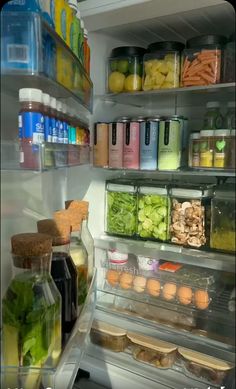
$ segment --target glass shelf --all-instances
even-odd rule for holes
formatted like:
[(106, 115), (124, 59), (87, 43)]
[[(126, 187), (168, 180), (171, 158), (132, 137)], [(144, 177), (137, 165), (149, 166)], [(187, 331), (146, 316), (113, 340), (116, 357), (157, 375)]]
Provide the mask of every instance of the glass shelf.
[(173, 262), (178, 262), (192, 265), (196, 265), (200, 267), (235, 273), (235, 255), (223, 253), (216, 251), (210, 251), (187, 248), (177, 245), (165, 243), (148, 241), (140, 241), (131, 239), (119, 238), (106, 235), (102, 235), (94, 240), (95, 247), (102, 249), (115, 249), (121, 252), (153, 257), (159, 252), (161, 252), (161, 259)]
[(60, 144), (46, 142), (38, 145), (26, 144), (21, 147), (18, 142), (2, 141), (1, 144), (1, 170), (13, 170), (40, 171), (40, 172), (49, 170), (82, 165), (86, 165), (90, 163), (90, 145), (84, 145)]
[(171, 101), (178, 106), (183, 105), (191, 105), (199, 101), (201, 105), (205, 105), (213, 95), (217, 93), (217, 101), (229, 101), (231, 96), (234, 101), (235, 87), (236, 83), (223, 83), (221, 84), (216, 84), (207, 86), (203, 86), (187, 87), (167, 89), (163, 89), (152, 91), (145, 91), (121, 93), (108, 93), (101, 97), (105, 101), (109, 102), (113, 102), (121, 104), (137, 106), (137, 107), (150, 106), (155, 106), (157, 102), (162, 106), (166, 106), (167, 101), (169, 104)]
[(145, 170), (123, 169), (118, 169), (106, 167), (106, 168), (99, 167), (93, 166), (94, 169), (100, 169), (106, 171), (113, 172), (119, 172), (123, 175), (129, 174), (137, 175), (141, 175), (154, 177), (163, 176), (163, 175), (168, 176), (197, 176), (201, 177), (205, 176), (210, 177), (236, 177), (236, 171), (233, 169), (229, 169), (203, 168), (199, 169), (195, 168), (184, 168), (177, 170), (165, 170), (161, 171), (157, 170)]
[(92, 103), (93, 85), (84, 68), (79, 60), (72, 51), (52, 28), (43, 19), (39, 14), (32, 12), (1, 12), (1, 36), (4, 37), (1, 47), (1, 60), (2, 88), (13, 89), (19, 89), (23, 87), (38, 87), (44, 91), (56, 97), (66, 98), (70, 97), (75, 99), (88, 110), (92, 113)]
[(43, 368), (36, 368), (32, 369), (9, 366), (2, 366), (1, 371), (2, 389), (8, 389), (4, 384), (6, 377), (10, 377), (12, 384), (15, 388), (36, 389), (36, 386), (30, 385), (24, 387), (24, 379), (26, 374), (31, 376), (30, 377), (31, 382), (41, 381), (41, 387), (49, 389), (71, 389), (86, 347), (87, 339), (92, 324), (96, 303), (96, 269), (94, 269), (94, 273), (86, 299), (80, 315), (75, 324), (69, 339), (62, 353), (58, 364), (55, 369)]

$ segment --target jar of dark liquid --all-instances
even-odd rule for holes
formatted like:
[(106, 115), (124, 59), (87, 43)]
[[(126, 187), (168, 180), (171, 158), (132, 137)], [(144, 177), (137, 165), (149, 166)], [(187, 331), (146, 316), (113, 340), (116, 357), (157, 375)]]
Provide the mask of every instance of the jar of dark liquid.
[(76, 307), (77, 301), (77, 273), (69, 253), (70, 243), (70, 225), (65, 223), (60, 223), (52, 219), (45, 219), (37, 222), (38, 230), (39, 232), (43, 232), (51, 235), (52, 237), (53, 252), (52, 259), (51, 274), (60, 293), (62, 298), (62, 340), (65, 342), (73, 327), (77, 317)]
[[(50, 236), (45, 234), (31, 233), (25, 233), (12, 236), (11, 240), (13, 264), (13, 278), (7, 290), (2, 302), (2, 335), (3, 345), (2, 350), (3, 366), (19, 367), (16, 374), (16, 369), (11, 372), (7, 368), (3, 370), (3, 388), (12, 388), (39, 389), (41, 378), (40, 370), (36, 369), (42, 367), (54, 368), (58, 361), (61, 351), (61, 297), (55, 284), (50, 274), (52, 250), (52, 240)], [(35, 368), (35, 372), (32, 375), (32, 369), (28, 371), (28, 368)]]

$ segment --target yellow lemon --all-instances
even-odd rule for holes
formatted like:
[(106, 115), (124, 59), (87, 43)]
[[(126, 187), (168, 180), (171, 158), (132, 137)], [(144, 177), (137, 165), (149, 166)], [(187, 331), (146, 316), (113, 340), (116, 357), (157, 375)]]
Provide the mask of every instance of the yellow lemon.
[(118, 93), (123, 91), (124, 89), (124, 84), (125, 78), (124, 74), (123, 74), (119, 72), (115, 71), (110, 74), (108, 82), (109, 90), (110, 91), (114, 93)]
[(124, 86), (126, 91), (130, 92), (134, 91), (138, 91), (141, 90), (142, 84), (142, 79), (139, 75), (135, 74), (131, 74), (133, 75), (129, 75), (125, 80)]

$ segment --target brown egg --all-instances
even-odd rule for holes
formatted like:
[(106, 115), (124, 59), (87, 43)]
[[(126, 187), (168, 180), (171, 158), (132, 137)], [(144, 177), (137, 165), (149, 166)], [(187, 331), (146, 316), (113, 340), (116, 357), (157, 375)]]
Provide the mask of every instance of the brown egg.
[(210, 302), (209, 296), (207, 291), (199, 289), (199, 290), (196, 291), (194, 296), (195, 304), (197, 308), (203, 310), (207, 308)]
[(141, 276), (136, 276), (133, 281), (133, 288), (136, 292), (140, 293), (144, 291), (146, 284), (146, 278)]
[(177, 287), (176, 284), (172, 283), (165, 283), (162, 292), (164, 298), (169, 301), (174, 299), (176, 294)]
[(132, 287), (133, 275), (129, 273), (123, 272), (122, 274), (121, 272), (120, 281), (120, 287), (124, 289), (130, 289)]
[(117, 283), (118, 285), (120, 273), (118, 271), (110, 269), (111, 270), (108, 270), (106, 274), (106, 278), (109, 284), (113, 286), (115, 286)]
[(192, 289), (190, 287), (184, 286), (182, 286), (178, 288), (177, 294), (179, 302), (184, 305), (189, 305), (191, 303), (192, 299)]
[(161, 287), (161, 285), (159, 281), (154, 279), (148, 279), (147, 284), (147, 290), (149, 294), (156, 297), (160, 295)]

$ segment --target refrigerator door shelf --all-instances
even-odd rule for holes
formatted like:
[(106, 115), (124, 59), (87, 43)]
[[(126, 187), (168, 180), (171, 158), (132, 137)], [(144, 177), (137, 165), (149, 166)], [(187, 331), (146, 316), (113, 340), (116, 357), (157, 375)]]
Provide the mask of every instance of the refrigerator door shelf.
[[(97, 276), (96, 269), (94, 269), (93, 277), (89, 289), (84, 305), (78, 318), (74, 326), (71, 334), (62, 353), (58, 364), (55, 369), (43, 368), (42, 369), (36, 368), (28, 369), (30, 368), (22, 368), (10, 366), (2, 366), (1, 373), (1, 387), (4, 389), (8, 388), (5, 383), (7, 378), (13, 380), (16, 387), (20, 387), (25, 378), (32, 382), (41, 382), (44, 388), (53, 389), (71, 389), (73, 385), (74, 381), (86, 348), (88, 335), (91, 327), (94, 315), (96, 303), (96, 282)], [(33, 388), (33, 386), (27, 386), (26, 384), (25, 388)]]

